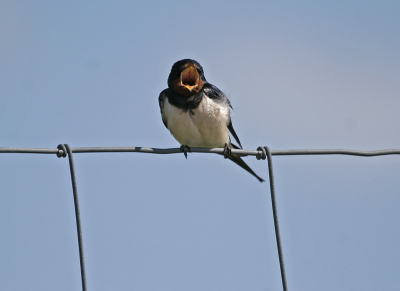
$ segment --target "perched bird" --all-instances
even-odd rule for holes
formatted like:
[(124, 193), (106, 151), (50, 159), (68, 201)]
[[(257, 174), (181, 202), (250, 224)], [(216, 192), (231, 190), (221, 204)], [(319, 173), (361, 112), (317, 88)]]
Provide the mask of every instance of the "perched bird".
[(241, 148), (242, 148), (240, 141), (233, 128), (230, 116), (231, 105), (227, 97), (215, 86), (207, 82), (205, 78), (203, 68), (197, 61), (189, 59), (185, 59), (177, 62), (173, 65), (168, 78), (168, 88), (162, 91), (159, 96), (159, 104), (164, 124), (174, 137), (180, 144), (186, 158), (187, 152), (192, 147), (224, 148), (224, 157), (230, 159), (257, 178), (260, 182), (264, 182), (241, 158), (239, 155), (231, 154), (231, 146), (237, 150), (239, 147), (231, 143), (229, 131)]

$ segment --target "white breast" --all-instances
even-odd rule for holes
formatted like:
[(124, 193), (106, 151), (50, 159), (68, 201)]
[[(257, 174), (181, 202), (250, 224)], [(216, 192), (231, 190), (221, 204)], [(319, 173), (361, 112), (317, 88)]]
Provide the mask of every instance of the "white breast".
[(218, 104), (206, 96), (204, 96), (202, 101), (196, 109), (192, 110), (193, 114), (189, 111), (185, 111), (172, 105), (168, 101), (168, 97), (165, 101), (163, 111), (163, 115), (167, 123), (168, 128), (177, 141), (182, 145), (187, 145), (190, 147), (224, 147), (225, 143), (229, 144), (230, 141), (228, 129), (230, 109), (228, 104)]

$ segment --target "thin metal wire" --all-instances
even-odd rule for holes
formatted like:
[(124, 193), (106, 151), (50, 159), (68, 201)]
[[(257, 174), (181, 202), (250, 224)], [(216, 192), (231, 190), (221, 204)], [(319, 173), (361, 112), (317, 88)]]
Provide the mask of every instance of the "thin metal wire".
[(279, 225), (277, 207), (275, 192), (275, 188), (273, 170), (272, 157), (270, 149), (268, 147), (264, 147), (268, 161), (270, 188), (272, 207), (273, 211), (274, 223), (276, 238), (278, 253), (279, 260), (281, 273), (281, 276), (283, 288), (284, 291), (287, 291), (287, 283), (284, 262), (282, 247), (280, 232)]
[[(395, 154), (400, 154), (400, 149), (394, 149), (370, 151), (364, 151), (341, 149), (307, 149), (303, 150), (271, 150), (271, 156), (280, 155), (331, 155), (336, 154), (362, 156), (377, 156)], [(165, 149), (145, 147), (78, 147), (76, 148), (71, 148), (72, 153), (84, 153), (107, 152), (135, 152), (159, 154), (169, 154), (182, 153), (181, 148), (169, 148)], [(49, 148), (11, 148), (13, 147), (3, 148), (0, 147), (0, 153), (29, 153), (52, 154), (63, 153), (63, 151), (59, 149)], [(250, 150), (232, 149), (232, 154), (237, 154), (243, 156), (262, 156), (263, 152), (260, 150)], [(191, 147), (191, 152), (204, 153), (210, 153), (223, 154), (223, 148), (209, 148)]]
[(336, 149), (314, 149), (310, 150), (307, 149), (303, 150), (272, 150), (271, 153), (273, 155), (333, 155), (335, 154), (361, 156), (378, 156), (396, 154), (400, 154), (400, 149), (377, 150), (373, 151), (360, 151), (356, 150)]
[[(0, 148), (0, 153), (28, 153), (55, 154), (59, 157), (65, 157), (68, 153), (74, 198), (78, 238), (83, 291), (87, 291), (86, 284), (85, 265), (84, 258), (83, 245), (79, 206), (77, 187), (72, 153), (120, 152), (135, 152), (159, 154), (169, 154), (182, 153), (181, 148), (170, 148), (166, 149), (139, 147), (85, 147), (71, 148), (66, 144), (64, 145), (59, 145), (57, 149), (47, 148)], [(277, 210), (273, 171), (272, 160), (272, 155), (331, 155), (336, 154), (362, 156), (367, 156), (365, 157), (395, 154), (400, 154), (400, 149), (395, 149), (371, 151), (364, 151), (340, 149), (331, 149), (323, 150), (319, 149), (309, 150), (271, 150), (267, 147), (259, 147), (256, 151), (246, 150), (232, 149), (232, 154), (237, 154), (243, 156), (256, 156), (257, 159), (268, 159), (269, 177), (275, 230), (280, 266), (283, 287), (283, 291), (287, 291), (287, 285), (282, 248)], [(219, 148), (206, 148), (192, 147), (190, 152), (223, 154), (223, 149)]]
[(49, 148), (24, 148), (6, 147), (0, 147), (0, 153), (32, 153), (51, 154), (57, 154), (59, 151), (59, 149)]
[(72, 151), (69, 145), (65, 144), (66, 145), (58, 145), (63, 150), (65, 155), (65, 149), (68, 154), (70, 169), (73, 192), (75, 211), (77, 230), (79, 250), (80, 262), (81, 272), (82, 290), (87, 291), (85, 265), (84, 254), (81, 223), (80, 214), (77, 186), (74, 165), (73, 156)]

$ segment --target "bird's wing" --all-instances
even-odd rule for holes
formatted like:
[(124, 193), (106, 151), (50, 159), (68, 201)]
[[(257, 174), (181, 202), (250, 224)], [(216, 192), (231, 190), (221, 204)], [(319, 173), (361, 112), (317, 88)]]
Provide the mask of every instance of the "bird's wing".
[(230, 106), (230, 102), (226, 95), (215, 86), (209, 83), (205, 83), (203, 87), (204, 92), (207, 96), (208, 97), (218, 103), (226, 104), (226, 106)]
[[(207, 96), (211, 99), (220, 104), (225, 104), (231, 108), (233, 108), (232, 107), (229, 100), (226, 95), (215, 86), (211, 84), (207, 83), (206, 83), (203, 88), (204, 91)], [(229, 124), (227, 124), (227, 127), (231, 134), (239, 145), (241, 149), (242, 147), (241, 143), (234, 129), (233, 128), (231, 120), (229, 120)]]
[(231, 120), (228, 126), (228, 128), (230, 132), (235, 139), (236, 141), (239, 145), (242, 150), (242, 146), (238, 137), (232, 125), (232, 124)]
[(162, 119), (163, 122), (166, 128), (168, 129), (168, 128), (165, 116), (164, 115), (164, 108), (165, 100), (167, 99), (166, 92), (167, 88), (160, 93), (160, 94), (158, 99), (161, 113)]

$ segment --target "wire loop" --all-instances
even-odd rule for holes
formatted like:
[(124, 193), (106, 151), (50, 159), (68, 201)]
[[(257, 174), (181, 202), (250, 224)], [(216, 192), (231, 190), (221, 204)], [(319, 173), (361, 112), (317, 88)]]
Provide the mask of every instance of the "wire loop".
[(257, 148), (257, 151), (259, 151), (256, 156), (257, 160), (261, 160), (259, 159), (265, 160), (267, 155), (265, 147), (261, 147), (261, 146)]
[(67, 150), (65, 146), (66, 145), (60, 144), (57, 147), (58, 151), (57, 153), (57, 157), (59, 158), (63, 157), (64, 159), (67, 155)]

